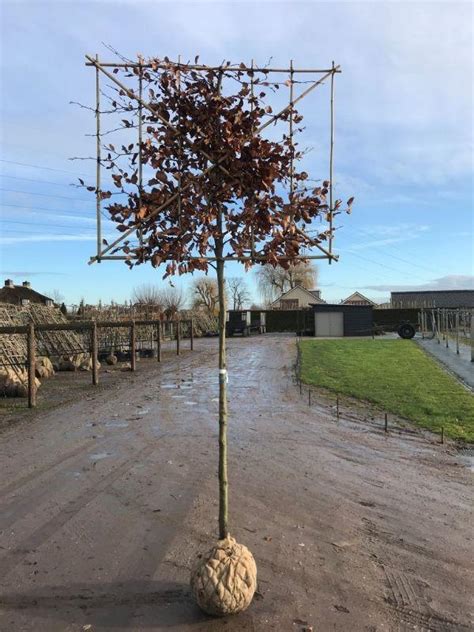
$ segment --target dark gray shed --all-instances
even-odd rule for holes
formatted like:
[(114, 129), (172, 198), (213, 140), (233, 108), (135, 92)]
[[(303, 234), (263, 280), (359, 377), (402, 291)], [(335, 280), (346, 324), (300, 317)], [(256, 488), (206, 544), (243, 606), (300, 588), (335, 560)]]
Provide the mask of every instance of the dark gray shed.
[(314, 314), (314, 329), (316, 337), (368, 336), (372, 334), (373, 328), (373, 309), (371, 305), (317, 304), (312, 306)]

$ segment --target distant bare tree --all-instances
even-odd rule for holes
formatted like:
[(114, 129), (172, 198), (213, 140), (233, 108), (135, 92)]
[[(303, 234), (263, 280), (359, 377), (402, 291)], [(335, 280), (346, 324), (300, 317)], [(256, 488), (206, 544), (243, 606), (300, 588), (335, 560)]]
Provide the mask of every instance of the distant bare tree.
[(54, 289), (50, 294), (50, 296), (53, 300), (56, 305), (62, 305), (60, 304), (64, 302), (64, 295), (58, 289)]
[(244, 303), (250, 300), (250, 294), (247, 287), (245, 280), (241, 277), (230, 277), (227, 282), (227, 288), (230, 301), (233, 310), (242, 310)]
[(145, 305), (150, 305), (160, 307), (164, 307), (163, 290), (160, 288), (151, 284), (144, 284), (134, 289), (132, 295), (132, 301), (134, 304)]
[(169, 287), (161, 291), (162, 303), (165, 313), (168, 318), (174, 317), (179, 311), (183, 309), (185, 303), (185, 299), (182, 290), (178, 288), (174, 287)]
[(317, 267), (309, 262), (300, 262), (290, 265), (287, 270), (279, 266), (274, 267), (270, 265), (261, 266), (256, 273), (258, 286), (263, 299), (266, 304), (270, 303), (283, 293), (299, 285), (309, 290), (315, 288), (317, 284)]
[(192, 303), (194, 307), (204, 307), (209, 314), (214, 315), (218, 312), (217, 308), (219, 300), (217, 281), (214, 279), (203, 277), (194, 280), (192, 287)]

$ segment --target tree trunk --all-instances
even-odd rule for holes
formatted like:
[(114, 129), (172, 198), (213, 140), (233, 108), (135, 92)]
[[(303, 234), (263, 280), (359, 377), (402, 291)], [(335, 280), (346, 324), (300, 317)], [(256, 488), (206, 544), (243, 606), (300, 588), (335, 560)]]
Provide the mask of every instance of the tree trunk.
[(226, 319), (225, 292), (224, 261), (222, 251), (218, 254), (217, 267), (218, 292), (219, 298), (219, 316), (218, 320), (219, 340), (219, 469), (218, 473), (219, 479), (219, 538), (222, 539), (226, 538), (228, 534), (228, 489), (227, 466), (227, 381), (226, 358), (226, 333), (225, 329)]

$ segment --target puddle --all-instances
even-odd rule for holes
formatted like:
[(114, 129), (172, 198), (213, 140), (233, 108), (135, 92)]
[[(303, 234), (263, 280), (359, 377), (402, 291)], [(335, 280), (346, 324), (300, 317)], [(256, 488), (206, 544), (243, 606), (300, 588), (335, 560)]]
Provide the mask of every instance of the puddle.
[(90, 460), (94, 460), (95, 461), (110, 457), (112, 455), (109, 453), (104, 452), (102, 453), (98, 453), (89, 455)]
[(136, 415), (142, 416), (147, 414), (151, 411), (150, 410), (149, 408), (145, 408), (136, 412)]
[(183, 405), (192, 406), (196, 406), (197, 404), (197, 402), (191, 401), (182, 402), (185, 404)]
[(177, 385), (175, 384), (160, 384), (161, 388), (168, 389), (176, 389), (177, 387)]
[(185, 398), (185, 395), (173, 395), (171, 397), (176, 399), (180, 398), (178, 399), (181, 399)]
[(105, 423), (105, 427), (110, 428), (127, 428), (129, 424), (127, 422), (123, 421), (109, 421)]
[(461, 464), (468, 468), (472, 472), (474, 472), (474, 447), (470, 447), (468, 448), (460, 449), (458, 453), (461, 460)]

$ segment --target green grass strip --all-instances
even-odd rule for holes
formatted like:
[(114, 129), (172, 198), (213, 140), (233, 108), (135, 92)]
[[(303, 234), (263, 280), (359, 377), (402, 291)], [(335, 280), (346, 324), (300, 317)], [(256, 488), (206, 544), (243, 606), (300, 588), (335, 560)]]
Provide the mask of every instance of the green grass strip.
[(387, 412), (399, 415), (416, 423), (425, 428), (438, 432), (444, 427), (445, 435), (455, 439), (474, 442), (474, 397), (457, 380), (447, 373), (413, 341), (399, 340), (367, 340), (339, 339), (335, 340), (309, 340), (301, 342), (301, 378), (303, 382), (373, 403)]

